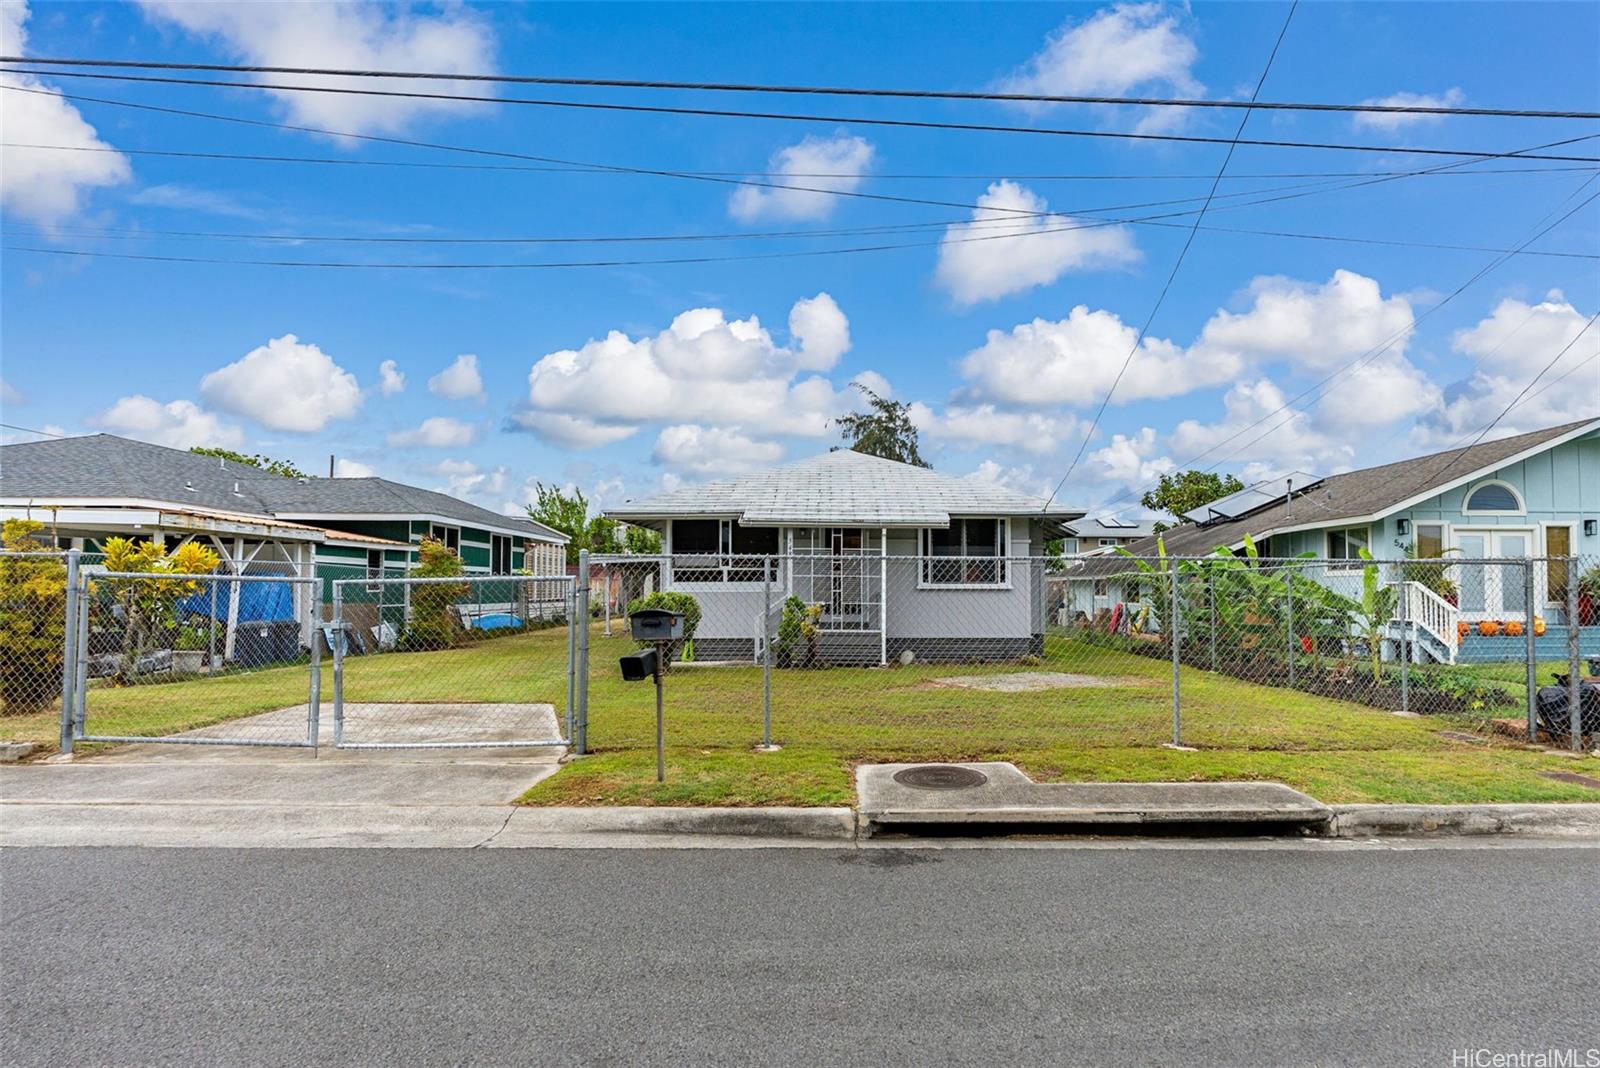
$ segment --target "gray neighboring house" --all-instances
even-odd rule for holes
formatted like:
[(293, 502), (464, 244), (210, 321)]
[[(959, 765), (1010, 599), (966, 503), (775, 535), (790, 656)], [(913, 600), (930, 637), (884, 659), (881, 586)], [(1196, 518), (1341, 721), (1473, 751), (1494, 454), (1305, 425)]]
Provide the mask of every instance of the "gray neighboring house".
[(695, 642), (697, 656), (705, 660), (753, 658), (760, 646), (769, 574), (773, 609), (765, 630), (770, 633), (787, 596), (821, 607), (818, 655), (833, 664), (882, 664), (907, 652), (923, 660), (1008, 659), (1041, 652), (1043, 644), (1045, 543), (1064, 534), (1063, 524), (1083, 516), (1083, 509), (1049, 505), (1039, 498), (990, 484), (842, 449), (735, 479), (701, 484), (605, 510), (608, 517), (660, 531), (663, 537), (662, 588), (696, 596), (704, 614)]
[(1078, 557), (1108, 553), (1119, 547), (1125, 547), (1155, 534), (1155, 520), (1150, 519), (1131, 521), (1115, 517), (1101, 519), (1083, 518), (1065, 524), (1061, 551), (1063, 556)]

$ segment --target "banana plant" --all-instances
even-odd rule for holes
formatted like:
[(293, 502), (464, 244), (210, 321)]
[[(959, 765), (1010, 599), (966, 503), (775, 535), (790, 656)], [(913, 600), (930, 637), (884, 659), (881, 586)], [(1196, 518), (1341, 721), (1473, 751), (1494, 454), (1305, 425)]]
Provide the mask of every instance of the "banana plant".
[(1364, 547), (1360, 550), (1360, 558), (1367, 562), (1362, 572), (1362, 594), (1356, 619), (1362, 635), (1368, 646), (1374, 683), (1381, 682), (1381, 655), (1383, 638), (1389, 622), (1394, 618), (1399, 592), (1395, 586), (1386, 586), (1381, 583), (1380, 570), (1369, 550)]

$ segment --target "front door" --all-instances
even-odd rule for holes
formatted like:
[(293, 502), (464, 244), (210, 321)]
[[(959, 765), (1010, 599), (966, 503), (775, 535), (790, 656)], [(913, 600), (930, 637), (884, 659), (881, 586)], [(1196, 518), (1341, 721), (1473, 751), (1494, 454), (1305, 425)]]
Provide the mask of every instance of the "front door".
[(1459, 608), (1468, 618), (1493, 618), (1524, 616), (1527, 609), (1525, 567), (1514, 563), (1484, 564), (1471, 562), (1492, 559), (1525, 559), (1531, 555), (1531, 533), (1520, 530), (1458, 530), (1455, 537), (1462, 564), (1458, 568)]

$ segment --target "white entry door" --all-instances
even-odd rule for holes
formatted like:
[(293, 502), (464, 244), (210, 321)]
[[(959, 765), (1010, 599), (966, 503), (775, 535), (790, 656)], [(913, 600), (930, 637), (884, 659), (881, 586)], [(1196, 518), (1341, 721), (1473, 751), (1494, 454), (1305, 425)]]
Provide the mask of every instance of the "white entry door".
[(1473, 618), (1494, 618), (1525, 615), (1527, 609), (1525, 567), (1515, 564), (1484, 565), (1469, 563), (1474, 560), (1528, 558), (1531, 554), (1532, 533), (1525, 531), (1456, 531), (1456, 541), (1463, 564), (1457, 568), (1460, 606), (1463, 614)]

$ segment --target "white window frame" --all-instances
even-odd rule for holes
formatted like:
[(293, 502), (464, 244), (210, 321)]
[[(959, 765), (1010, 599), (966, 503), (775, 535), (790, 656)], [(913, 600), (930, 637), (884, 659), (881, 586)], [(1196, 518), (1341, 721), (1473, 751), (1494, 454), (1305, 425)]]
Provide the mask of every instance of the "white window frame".
[[(367, 578), (366, 591), (370, 593), (381, 592), (382, 586), (380, 581), (383, 577), (385, 561), (385, 552), (381, 549), (368, 549), (366, 553), (366, 564)], [(374, 555), (377, 559), (377, 568), (373, 566)]]
[[(1503, 479), (1486, 479), (1473, 484), (1462, 497), (1462, 515), (1474, 516), (1520, 517), (1527, 514), (1525, 499), (1515, 486)], [(1509, 491), (1517, 504), (1516, 510), (1493, 510), (1473, 509), (1469, 507), (1471, 499), (1478, 491), (1492, 486), (1499, 486)]]
[[(1577, 521), (1557, 520), (1540, 522), (1536, 531), (1531, 551), (1534, 557), (1543, 559), (1537, 567), (1536, 584), (1536, 604), (1565, 606), (1565, 593), (1558, 599), (1549, 598), (1549, 559), (1547, 551), (1547, 531), (1552, 528), (1565, 528), (1568, 532), (1569, 553), (1576, 554), (1580, 536), (1580, 525)], [(1582, 564), (1580, 559), (1579, 566), (1581, 574)]]
[[(936, 530), (947, 530), (950, 528), (920, 528), (918, 537), (919, 559), (917, 589), (922, 590), (1008, 590), (1012, 588), (1009, 554), (1009, 520), (1003, 517), (992, 519), (997, 525), (997, 538), (998, 556), (934, 556), (930, 551), (931, 537)], [(963, 561), (970, 560), (995, 560), (1004, 579), (992, 583), (946, 582), (928, 580), (928, 561)], [(989, 519), (982, 516), (965, 517), (951, 516), (951, 523)]]
[[(755, 570), (747, 565), (740, 565), (735, 561), (767, 560), (776, 558), (783, 552), (783, 529), (754, 526), (747, 529), (778, 529), (777, 549), (771, 554), (758, 553), (752, 554), (734, 552), (732, 542), (733, 529), (738, 520), (730, 518), (703, 516), (674, 517), (670, 530), (675, 534), (679, 521), (705, 521), (718, 523), (717, 553), (696, 552), (686, 553), (678, 548), (675, 538), (664, 549), (672, 563), (672, 581), (675, 586), (711, 585), (741, 587), (760, 586), (764, 581), (762, 577), (746, 578), (734, 578), (733, 573), (747, 574)], [(679, 565), (676, 558), (681, 555), (690, 555), (708, 560), (706, 564)], [(682, 570), (696, 573), (696, 578), (684, 579), (677, 576), (680, 565)], [(702, 572), (718, 572), (718, 577), (699, 577)], [(774, 576), (782, 565), (774, 564)]]
[[(429, 526), (428, 536), (439, 540), (459, 555), (461, 551), (461, 527), (431, 522)], [(454, 538), (454, 544), (451, 544), (451, 534)]]
[(1355, 524), (1353, 525), (1327, 528), (1324, 530), (1323, 555), (1329, 562), (1327, 568), (1329, 572), (1353, 570), (1365, 566), (1366, 562), (1359, 557), (1334, 557), (1331, 548), (1331, 538), (1336, 533), (1345, 534), (1347, 542), (1349, 532), (1359, 530), (1364, 532), (1365, 536), (1364, 546), (1371, 555), (1373, 546), (1370, 524)]

